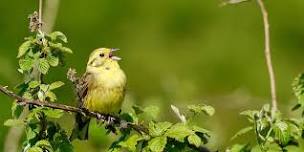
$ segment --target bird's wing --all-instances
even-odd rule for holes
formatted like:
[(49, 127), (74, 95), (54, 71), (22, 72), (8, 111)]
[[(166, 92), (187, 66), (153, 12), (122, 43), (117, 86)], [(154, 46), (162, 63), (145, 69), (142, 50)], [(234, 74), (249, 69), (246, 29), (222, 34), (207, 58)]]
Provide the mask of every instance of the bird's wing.
[(83, 105), (86, 95), (87, 97), (88, 89), (88, 85), (89, 79), (91, 76), (91, 74), (87, 73), (85, 73), (81, 78), (79, 81), (78, 85), (77, 86), (77, 93), (80, 103), (79, 102), (79, 107), (83, 107)]

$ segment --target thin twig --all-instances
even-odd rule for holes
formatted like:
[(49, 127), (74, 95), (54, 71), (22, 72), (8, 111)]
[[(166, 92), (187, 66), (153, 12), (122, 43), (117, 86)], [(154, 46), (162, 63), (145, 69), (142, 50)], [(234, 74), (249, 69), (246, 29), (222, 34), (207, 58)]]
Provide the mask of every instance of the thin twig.
[(119, 128), (124, 128), (129, 127), (141, 134), (144, 133), (148, 134), (147, 128), (141, 125), (128, 122), (119, 118), (119, 117), (107, 114), (104, 114), (96, 112), (92, 112), (84, 109), (78, 108), (75, 107), (62, 104), (46, 102), (43, 102), (39, 100), (29, 100), (22, 97), (9, 90), (1, 85), (0, 86), (0, 92), (1, 92), (10, 97), (17, 100), (15, 101), (20, 105), (24, 105), (22, 106), (29, 105), (33, 105), (41, 107), (46, 107), (50, 108), (64, 110), (62, 111), (68, 112), (79, 113), (89, 117), (94, 117), (104, 122), (105, 124), (109, 120), (113, 120), (111, 121), (115, 124), (107, 124), (110, 125), (114, 125), (118, 127)]
[(272, 115), (273, 117), (275, 113), (278, 109), (277, 104), (276, 85), (275, 76), (273, 66), (271, 57), (270, 40), (270, 35), (269, 24), (268, 13), (263, 1), (264, 0), (257, 0), (257, 2), (260, 8), (261, 12), (263, 16), (264, 27), (265, 37), (265, 54), (268, 71), (270, 80), (270, 85), (272, 100)]

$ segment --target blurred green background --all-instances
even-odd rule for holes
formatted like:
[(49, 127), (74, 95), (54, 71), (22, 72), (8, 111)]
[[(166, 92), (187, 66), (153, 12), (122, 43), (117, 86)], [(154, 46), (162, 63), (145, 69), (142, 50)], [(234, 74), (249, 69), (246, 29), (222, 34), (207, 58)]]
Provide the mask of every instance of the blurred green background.
[[(67, 85), (57, 92), (60, 102), (73, 105), (73, 95), (70, 84), (66, 79), (65, 73), (69, 67), (75, 67), (79, 73), (84, 72), (89, 53), (94, 49), (100, 47), (109, 47), (120, 48), (119, 56), (123, 58), (121, 65), (128, 77), (128, 95), (124, 106), (135, 103), (141, 105), (156, 105), (161, 107), (161, 119), (169, 119), (173, 121), (178, 121), (170, 111), (170, 103), (182, 108), (189, 104), (204, 103), (214, 106), (217, 114), (210, 118), (204, 117), (198, 120), (198, 123), (213, 131), (211, 142), (208, 146), (213, 149), (222, 148), (231, 143), (230, 138), (236, 131), (246, 125), (246, 121), (239, 114), (242, 110), (259, 108), (263, 104), (269, 102), (270, 98), (268, 77), (263, 52), (263, 28), (261, 15), (254, 1), (236, 6), (220, 7), (221, 2), (213, 0), (155, 0), (151, 1), (129, 0), (92, 0), (88, 1), (74, 0), (61, 0), (59, 6), (58, 14), (54, 28), (65, 33), (69, 40), (68, 46), (75, 51), (73, 55), (68, 56), (66, 65), (62, 68), (52, 69), (48, 77), (49, 81), (60, 80), (65, 81)], [(266, 3), (270, 16), (273, 57), (277, 79), (279, 102), (279, 107), (286, 115), (291, 106), (295, 104), (295, 100), (292, 94), (291, 83), (294, 77), (299, 73), (304, 71), (304, 0), (267, 0)], [(27, 16), (37, 8), (37, 0), (24, 1), (16, 0), (5, 1), (1, 0), (0, 5), (0, 84), (12, 87), (22, 81), (22, 77), (17, 73), (17, 50), (24, 37), (29, 36)], [(115, 135), (106, 136), (101, 128), (92, 128), (91, 133), (92, 139), (88, 142), (75, 142), (77, 151), (85, 150), (94, 152), (103, 151)], [(0, 124), (11, 116), (10, 111), (12, 100), (0, 94), (1, 105), (0, 110)], [(0, 125), (0, 150), (1, 152), (8, 128)], [(67, 116), (64, 121), (67, 128), (72, 128), (72, 116)]]

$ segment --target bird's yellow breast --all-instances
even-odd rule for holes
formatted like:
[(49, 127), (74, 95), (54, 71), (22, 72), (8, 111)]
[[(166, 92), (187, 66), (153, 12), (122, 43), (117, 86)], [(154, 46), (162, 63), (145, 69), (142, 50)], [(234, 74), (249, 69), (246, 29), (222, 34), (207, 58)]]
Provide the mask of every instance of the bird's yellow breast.
[(99, 69), (95, 69), (88, 81), (88, 90), (87, 95), (84, 100), (84, 107), (91, 111), (103, 113), (115, 113), (119, 111), (121, 107), (124, 97), (125, 92), (126, 78), (124, 72), (118, 67), (111, 65), (111, 67), (100, 67)]

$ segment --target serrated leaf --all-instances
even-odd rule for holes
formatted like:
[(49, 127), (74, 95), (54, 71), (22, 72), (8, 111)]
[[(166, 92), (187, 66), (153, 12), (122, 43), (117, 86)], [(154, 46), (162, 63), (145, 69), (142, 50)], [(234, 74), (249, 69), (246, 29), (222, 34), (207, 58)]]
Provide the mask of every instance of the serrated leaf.
[(55, 81), (57, 82), (53, 82), (50, 86), (49, 89), (52, 90), (56, 89), (64, 85), (64, 83), (60, 81)]
[(172, 126), (172, 123), (168, 122), (160, 122), (155, 124), (154, 122), (150, 122), (149, 125), (149, 134), (153, 137), (161, 136), (162, 135), (166, 132), (168, 128)]
[(286, 145), (289, 142), (290, 138), (290, 133), (288, 124), (282, 121), (275, 123), (274, 131), (275, 135), (275, 136), (279, 141), (282, 145)]
[(197, 147), (199, 147), (200, 146), (202, 141), (201, 141), (200, 137), (195, 134), (193, 134), (189, 136), (188, 137), (187, 139), (189, 143), (196, 146)]
[(24, 121), (20, 119), (9, 119), (4, 122), (4, 126), (14, 127), (18, 127), (23, 126), (25, 125)]
[(149, 149), (153, 152), (163, 152), (164, 149), (167, 143), (167, 137), (163, 136), (159, 137), (156, 137), (149, 141), (148, 144)]
[(205, 105), (190, 105), (186, 107), (192, 112), (198, 114), (202, 112), (204, 112), (206, 115), (211, 116), (215, 113), (215, 109), (211, 106)]
[(253, 127), (251, 126), (244, 128), (238, 131), (231, 139), (232, 140), (233, 140), (238, 137), (247, 133), (252, 130), (253, 130)]
[(128, 150), (134, 152), (132, 151), (136, 151), (136, 147), (137, 143), (141, 138), (140, 139), (139, 135), (135, 134), (131, 136), (127, 139), (127, 140), (120, 143), (118, 144), (122, 147), (128, 149)]
[(194, 133), (194, 132), (185, 125), (180, 123), (173, 125), (172, 127), (168, 129), (165, 135), (169, 137), (173, 138), (178, 141), (183, 142), (185, 137), (186, 137)]
[(63, 33), (59, 31), (54, 31), (56, 32), (53, 32), (50, 34), (49, 35), (52, 41), (59, 40), (57, 39), (61, 40), (66, 43), (68, 42), (67, 39), (67, 38)]
[(31, 88), (35, 88), (39, 86), (40, 84), (40, 82), (38, 81), (31, 81), (29, 84), (30, 89)]
[(32, 69), (34, 62), (34, 60), (30, 58), (23, 58), (25, 59), (20, 59), (19, 62), (20, 69), (24, 71), (28, 71)]
[(18, 50), (18, 53), (17, 58), (19, 58), (26, 54), (26, 52), (30, 50), (32, 43), (31, 41), (24, 41), (26, 42), (22, 43)]
[(59, 58), (51, 55), (48, 55), (46, 59), (50, 65), (54, 67), (57, 66), (58, 66), (59, 62)]
[(47, 60), (42, 58), (40, 59), (39, 60), (38, 69), (42, 74), (46, 74), (49, 70), (50, 66)]

